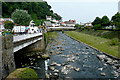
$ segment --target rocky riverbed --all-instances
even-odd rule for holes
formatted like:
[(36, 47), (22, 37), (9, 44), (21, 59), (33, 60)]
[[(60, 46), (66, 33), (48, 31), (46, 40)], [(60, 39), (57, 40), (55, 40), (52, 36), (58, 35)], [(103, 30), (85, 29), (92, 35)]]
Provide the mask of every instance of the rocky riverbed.
[[(51, 41), (48, 45), (45, 52), (36, 53), (36, 55), (35, 56), (31, 56), (31, 55), (27, 57), (21, 57), (21, 59), (18, 59), (20, 63), (20, 60), (22, 60), (21, 65), (23, 67), (29, 67), (35, 69), (39, 76), (39, 78), (61, 78), (59, 79), (68, 78), (120, 78), (120, 61), (109, 57), (103, 54), (103, 52), (97, 51), (97, 50), (90, 47), (89, 46), (75, 40), (67, 36), (63, 33), (62, 32), (58, 32), (57, 38), (53, 39), (51, 39)], [(46, 55), (49, 59), (45, 60)], [(49, 55), (49, 58), (48, 56), (47, 55)], [(42, 58), (43, 58), (45, 59), (41, 59)], [(44, 55), (41, 55), (42, 54)]]
[(48, 44), (48, 46), (45, 53), (50, 55), (50, 58), (48, 62), (48, 70), (46, 71), (47, 75), (47, 77), (58, 78), (120, 78), (120, 61), (113, 59), (105, 55), (101, 52), (94, 50), (96, 49), (91, 48), (88, 46), (84, 44), (72, 39), (64, 34), (60, 32), (59, 31), (59, 35), (54, 41), (53, 39), (52, 43)]

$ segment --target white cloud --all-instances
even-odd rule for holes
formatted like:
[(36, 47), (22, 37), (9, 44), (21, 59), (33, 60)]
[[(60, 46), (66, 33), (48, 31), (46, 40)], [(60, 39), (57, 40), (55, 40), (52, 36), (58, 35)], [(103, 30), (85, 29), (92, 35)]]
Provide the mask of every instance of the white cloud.
[(120, 0), (46, 0), (44, 1), (51, 2), (118, 2)]

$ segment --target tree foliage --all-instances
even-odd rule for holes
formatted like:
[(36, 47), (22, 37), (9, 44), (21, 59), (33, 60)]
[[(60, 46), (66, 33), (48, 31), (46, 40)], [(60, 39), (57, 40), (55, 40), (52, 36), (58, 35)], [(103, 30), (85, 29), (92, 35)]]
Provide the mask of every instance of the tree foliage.
[(60, 20), (62, 17), (56, 13), (55, 13), (51, 10), (51, 6), (46, 3), (48, 2), (3, 2), (2, 6), (3, 10), (2, 8), (2, 14), (3, 12), (2, 16), (7, 18), (10, 17), (12, 12), (17, 9), (27, 10), (29, 14), (30, 14), (33, 19), (39, 19), (37, 20), (42, 19), (46, 19), (46, 14), (48, 16), (52, 16), (54, 18), (58, 20)]
[(25, 26), (29, 25), (30, 20), (31, 22), (31, 17), (26, 10), (21, 10), (17, 9), (12, 13), (11, 17), (14, 21), (16, 24), (23, 25), (27, 25)]
[(104, 27), (109, 26), (110, 25), (110, 21), (108, 17), (107, 16), (103, 16), (101, 21), (101, 25)]
[(118, 11), (113, 17), (112, 15), (111, 24), (115, 26), (116, 26), (117, 29), (120, 29), (120, 13)]
[(10, 21), (5, 21), (4, 23), (4, 27), (5, 29), (9, 29), (12, 30), (14, 26), (14, 23)]
[(99, 24), (101, 24), (101, 18), (97, 17), (96, 18), (92, 23), (93, 26)]

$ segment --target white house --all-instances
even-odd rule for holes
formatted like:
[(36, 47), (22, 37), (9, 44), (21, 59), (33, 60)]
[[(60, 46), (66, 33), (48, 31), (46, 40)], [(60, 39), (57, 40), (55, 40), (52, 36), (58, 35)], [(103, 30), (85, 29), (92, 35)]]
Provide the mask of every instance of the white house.
[(74, 27), (76, 23), (76, 20), (71, 20), (63, 22), (67, 25), (66, 26), (70, 27)]
[(28, 33), (36, 33), (40, 32), (38, 27), (34, 25), (36, 24), (35, 23), (32, 19), (32, 22), (31, 20), (28, 28)]
[[(52, 27), (56, 27), (60, 26), (60, 21), (55, 19), (56, 18), (52, 18), (52, 16), (46, 16), (46, 20), (48, 20), (52, 22), (51, 25)], [(47, 24), (51, 24), (49, 23), (47, 22)]]

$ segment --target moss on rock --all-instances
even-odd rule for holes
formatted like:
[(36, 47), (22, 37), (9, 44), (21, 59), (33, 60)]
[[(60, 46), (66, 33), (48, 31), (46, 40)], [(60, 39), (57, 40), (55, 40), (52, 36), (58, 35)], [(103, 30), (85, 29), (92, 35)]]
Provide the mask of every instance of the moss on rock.
[(7, 78), (30, 78), (37, 79), (38, 77), (37, 73), (32, 69), (30, 68), (20, 68), (18, 69), (17, 69), (11, 73), (9, 74)]
[(40, 58), (45, 59), (50, 59), (49, 55), (45, 54), (40, 56), (42, 57)]

